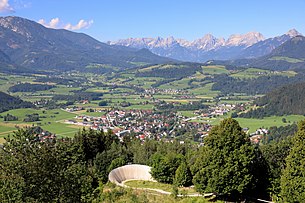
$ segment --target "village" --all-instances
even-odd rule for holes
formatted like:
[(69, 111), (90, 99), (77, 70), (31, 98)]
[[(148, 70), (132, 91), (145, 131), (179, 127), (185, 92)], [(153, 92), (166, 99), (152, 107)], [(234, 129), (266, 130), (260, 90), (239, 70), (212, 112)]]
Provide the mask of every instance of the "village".
[[(105, 110), (97, 109), (89, 109), (92, 111), (101, 113), (101, 116), (76, 115), (75, 119), (65, 120), (65, 123), (68, 124), (86, 127), (95, 130), (106, 132), (112, 132), (119, 137), (119, 139), (123, 140), (124, 136), (129, 135), (133, 136), (141, 140), (150, 139), (157, 139), (155, 140), (165, 139), (180, 138), (186, 135), (191, 136), (193, 140), (202, 143), (205, 136), (207, 136), (212, 127), (211, 120), (218, 116), (222, 116), (227, 114), (231, 111), (235, 110), (236, 105), (232, 104), (219, 104), (215, 106), (209, 106), (208, 110), (197, 110), (193, 111), (194, 117), (183, 116), (181, 112), (169, 111), (165, 111), (130, 109), (121, 108), (115, 109), (114, 108)], [(254, 142), (258, 143), (261, 138), (263, 133), (255, 133), (250, 135), (256, 139), (250, 139)], [(84, 110), (84, 108), (76, 106), (72, 108), (66, 108), (65, 110), (70, 112)], [(269, 133), (264, 128), (264, 133)], [(200, 119), (206, 122), (198, 122)], [(247, 128), (243, 130), (247, 133)], [(259, 134), (259, 136), (255, 135)]]

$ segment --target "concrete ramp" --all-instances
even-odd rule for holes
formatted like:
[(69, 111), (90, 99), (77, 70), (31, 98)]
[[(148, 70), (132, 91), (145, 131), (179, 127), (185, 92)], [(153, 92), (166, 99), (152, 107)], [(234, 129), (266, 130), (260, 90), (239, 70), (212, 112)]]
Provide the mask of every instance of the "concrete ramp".
[(108, 177), (110, 182), (111, 182), (117, 185), (123, 186), (123, 184), (122, 183), (127, 180), (139, 180), (154, 181), (150, 173), (151, 167), (144, 165), (134, 164), (130, 164), (132, 165), (127, 165), (114, 169), (110, 172)]

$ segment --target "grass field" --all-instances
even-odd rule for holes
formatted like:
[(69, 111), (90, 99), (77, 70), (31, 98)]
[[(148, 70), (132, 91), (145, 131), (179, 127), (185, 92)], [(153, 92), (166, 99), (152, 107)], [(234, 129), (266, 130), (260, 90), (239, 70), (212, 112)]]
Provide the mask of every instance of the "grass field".
[(205, 96), (205, 98), (212, 98), (216, 96), (221, 92), (217, 91), (213, 91), (211, 90), (213, 83), (209, 83), (207, 84), (202, 87), (195, 88), (188, 91), (196, 95)]
[(255, 78), (259, 77), (263, 75), (267, 75), (270, 74), (271, 71), (260, 69), (254, 68), (250, 68), (245, 70), (239, 71), (236, 73), (231, 74), (232, 77), (244, 79)]
[[(5, 121), (0, 122), (0, 137), (4, 137), (16, 130), (15, 125), (17, 125), (21, 127), (37, 125), (41, 126), (44, 130), (47, 130), (60, 136), (72, 136), (78, 131), (79, 127), (65, 124), (63, 122), (67, 119), (73, 119), (75, 116), (75, 114), (64, 111), (59, 109), (53, 110), (47, 110), (25, 109), (14, 109), (16, 110), (12, 110), (5, 112), (1, 113), (0, 115), (3, 116), (7, 114), (10, 114), (18, 117), (18, 121), (3, 122)], [(40, 118), (40, 121), (32, 122), (24, 122), (23, 120), (26, 116), (28, 114), (34, 114), (32, 113), (37, 113), (41, 116), (46, 117), (44, 118)]]
[[(268, 128), (274, 126), (285, 126), (290, 124), (299, 122), (300, 121), (305, 119), (305, 117), (301, 115), (290, 115), (286, 116), (278, 116), (266, 117), (263, 119), (235, 118), (239, 123), (242, 128), (249, 128), (249, 133), (252, 133), (256, 131), (257, 129), (262, 128)], [(212, 125), (216, 125), (220, 123), (219, 122), (225, 118), (225, 116), (221, 116), (213, 119), (210, 119)], [(285, 123), (283, 123), (282, 119), (284, 118), (288, 121)]]
[(293, 58), (287, 57), (275, 56), (269, 59), (270, 60), (281, 60), (291, 63), (295, 63), (304, 62), (304, 60), (300, 59)]
[(173, 81), (175, 82), (171, 82), (160, 86), (159, 88), (164, 89), (185, 89), (189, 87), (188, 82), (192, 79), (188, 78), (182, 78), (184, 79)]
[(202, 66), (203, 70), (203, 73), (206, 74), (211, 74), (209, 75), (218, 74), (227, 74), (230, 72), (223, 66), (210, 65), (208, 66)]
[(181, 115), (188, 117), (192, 117), (197, 116), (192, 112), (194, 111), (180, 111), (178, 112), (182, 114)]
[[(202, 197), (175, 197), (171, 195), (163, 195), (157, 192), (152, 191), (148, 191), (136, 189), (124, 188), (116, 186), (109, 186), (109, 184), (108, 184), (103, 187), (103, 196), (105, 197), (102, 202), (109, 203), (113, 202), (120, 203), (133, 203), (137, 202), (154, 203), (174, 203), (172, 202), (179, 203), (207, 203), (211, 201), (210, 199), (206, 199)], [(215, 201), (215, 199), (213, 202), (219, 203), (222, 201)], [(111, 197), (112, 198), (107, 198), (107, 197)]]

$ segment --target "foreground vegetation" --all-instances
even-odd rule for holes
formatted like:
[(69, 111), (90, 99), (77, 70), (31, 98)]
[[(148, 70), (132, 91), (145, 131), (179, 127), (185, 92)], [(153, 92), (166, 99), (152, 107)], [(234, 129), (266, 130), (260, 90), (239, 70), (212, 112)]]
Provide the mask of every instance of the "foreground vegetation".
[[(160, 182), (174, 184), (173, 191), (173, 197), (165, 197), (165, 201), (172, 201), (175, 195), (180, 192), (174, 187), (187, 186), (194, 183), (196, 191), (202, 193), (214, 193), (219, 200), (241, 201), (247, 199), (263, 198), (265, 199), (282, 200), (286, 202), (304, 201), (304, 180), (302, 176), (304, 157), (300, 154), (304, 139), (305, 121), (301, 122), (298, 127), (298, 131), (293, 137), (289, 136), (280, 142), (275, 142), (261, 146), (252, 145), (236, 120), (230, 118), (223, 121), (219, 125), (215, 126), (205, 140), (205, 145), (200, 147), (189, 142), (182, 144), (178, 142), (167, 142), (147, 140), (143, 143), (129, 136), (124, 137), (123, 143), (119, 141), (117, 137), (110, 132), (106, 134), (91, 130), (82, 130), (74, 138), (54, 139), (42, 139), (37, 137), (33, 129), (20, 129), (10, 137), (0, 150), (0, 199), (4, 202), (104, 202), (123, 201), (131, 198), (135, 201), (149, 201), (154, 200), (159, 201), (158, 197), (154, 197), (147, 193), (117, 188), (106, 188), (108, 173), (115, 168), (130, 163), (146, 164), (152, 166), (152, 176)], [(201, 196), (196, 198), (177, 199), (173, 201), (190, 202), (195, 201), (206, 202)]]

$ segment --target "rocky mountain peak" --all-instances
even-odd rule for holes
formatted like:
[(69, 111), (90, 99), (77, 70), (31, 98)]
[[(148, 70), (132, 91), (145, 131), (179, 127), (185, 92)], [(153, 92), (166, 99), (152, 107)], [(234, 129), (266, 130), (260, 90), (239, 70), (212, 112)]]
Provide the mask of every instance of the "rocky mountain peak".
[(294, 37), (299, 35), (303, 35), (295, 29), (292, 29), (290, 30), (285, 34), (288, 35), (291, 37)]
[(197, 49), (204, 50), (206, 51), (214, 49), (224, 45), (225, 40), (222, 38), (220, 38), (218, 39), (211, 34), (205, 34), (203, 37), (193, 41), (191, 44), (191, 46), (195, 47)]
[(30, 38), (32, 38), (32, 34), (33, 32), (37, 32), (39, 29), (43, 29), (43, 26), (42, 26), (38, 24), (33, 21), (19, 17), (13, 16), (8, 16), (6, 17), (0, 17), (0, 27), (4, 27), (2, 28), (8, 29), (25, 37), (29, 39)]
[(261, 33), (257, 32), (250, 32), (243, 35), (241, 34), (234, 34), (230, 36), (226, 42), (226, 46), (243, 46), (248, 47), (256, 43), (265, 39), (263, 35)]

